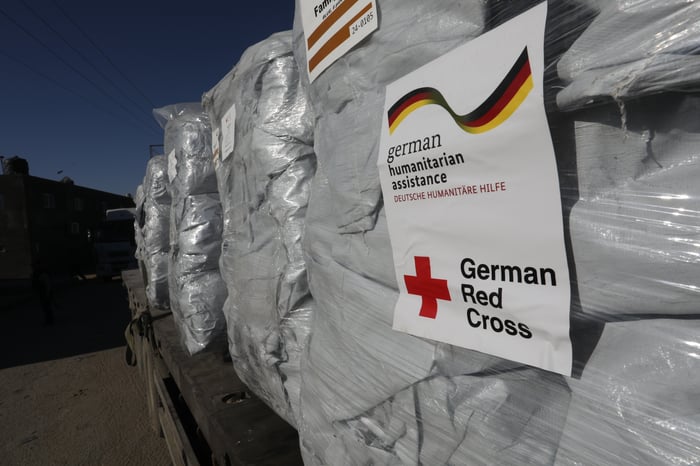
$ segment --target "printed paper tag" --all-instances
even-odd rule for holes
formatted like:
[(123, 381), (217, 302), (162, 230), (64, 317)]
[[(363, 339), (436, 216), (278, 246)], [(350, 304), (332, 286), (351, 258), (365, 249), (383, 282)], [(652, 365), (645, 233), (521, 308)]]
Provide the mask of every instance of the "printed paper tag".
[(222, 139), (221, 148), (221, 155), (223, 161), (234, 151), (235, 128), (236, 112), (235, 105), (232, 105), (230, 109), (225, 113), (222, 119), (221, 126)]
[(212, 149), (213, 159), (215, 162), (219, 159), (220, 155), (219, 137), (221, 132), (219, 128), (214, 128), (212, 131)]
[(564, 239), (560, 193), (555, 157), (542, 96), (544, 30), (547, 7), (545, 2), (484, 35), (456, 49), (386, 87), (385, 115), (378, 163), (400, 295), (395, 310), (393, 329), (475, 350), (563, 374), (571, 375), (572, 353), (569, 331), (570, 284)]
[(358, 43), (378, 28), (378, 18), (375, 0), (300, 0), (301, 16), (305, 39), (307, 55), (307, 68), (311, 82), (329, 66)]
[(167, 156), (167, 173), (170, 184), (176, 178), (177, 174), (177, 162), (174, 148)]

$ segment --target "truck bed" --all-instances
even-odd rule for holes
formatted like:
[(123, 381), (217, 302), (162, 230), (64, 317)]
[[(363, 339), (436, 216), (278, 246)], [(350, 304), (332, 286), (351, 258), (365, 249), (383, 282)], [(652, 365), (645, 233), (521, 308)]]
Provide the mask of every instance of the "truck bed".
[(148, 309), (142, 276), (138, 270), (122, 271), (122, 279), (128, 293), (132, 317), (140, 316), (144, 325), (133, 325), (134, 351), (139, 370), (146, 382), (150, 421), (153, 428), (165, 437), (174, 465), (212, 464), (223, 465), (241, 465), (262, 464), (303, 465), (299, 449), (297, 432), (258, 398), (248, 390), (235, 373), (231, 361), (226, 359), (227, 352), (226, 341), (221, 342), (193, 356), (189, 356), (181, 346), (172, 315), (166, 310)]

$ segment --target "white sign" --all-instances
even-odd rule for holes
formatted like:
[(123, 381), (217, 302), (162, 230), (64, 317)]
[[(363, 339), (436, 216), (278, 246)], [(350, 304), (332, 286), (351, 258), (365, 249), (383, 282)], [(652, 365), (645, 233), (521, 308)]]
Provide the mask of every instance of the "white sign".
[(221, 127), (222, 138), (221, 149), (221, 155), (223, 161), (234, 151), (236, 113), (235, 105), (232, 105), (222, 118)]
[(301, 17), (305, 38), (307, 62), (307, 68), (311, 82), (329, 66), (358, 43), (378, 28), (378, 18), (375, 0), (300, 0)]
[(400, 295), (395, 309), (394, 329), (509, 359), (570, 376), (572, 353), (569, 330), (570, 287), (557, 168), (543, 101), (544, 31), (547, 7), (545, 2), (484, 35), (456, 49), (388, 86), (378, 163)]
[(177, 162), (176, 157), (174, 149), (167, 155), (167, 171), (168, 179), (170, 183), (176, 178), (177, 174)]

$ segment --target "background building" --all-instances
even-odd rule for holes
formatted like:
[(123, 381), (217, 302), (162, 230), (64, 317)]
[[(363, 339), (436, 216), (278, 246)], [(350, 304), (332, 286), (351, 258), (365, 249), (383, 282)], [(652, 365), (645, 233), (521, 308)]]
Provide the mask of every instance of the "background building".
[(108, 209), (134, 206), (133, 200), (129, 197), (74, 185), (70, 179), (64, 178), (61, 182), (30, 176), (27, 170), (8, 169), (8, 164), (4, 164), (6, 168), (0, 178), (0, 279), (26, 279), (31, 277), (33, 266), (38, 261), (53, 274), (90, 273), (95, 270), (95, 258), (93, 244), (95, 232)]

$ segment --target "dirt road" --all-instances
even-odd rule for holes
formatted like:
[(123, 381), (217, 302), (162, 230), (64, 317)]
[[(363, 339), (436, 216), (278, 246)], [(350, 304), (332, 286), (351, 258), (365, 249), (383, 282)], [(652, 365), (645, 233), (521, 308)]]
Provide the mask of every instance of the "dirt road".
[(170, 463), (165, 442), (150, 429), (146, 410), (144, 388), (137, 369), (125, 365), (123, 331), (130, 318), (126, 297), (120, 281), (106, 283), (96, 280), (72, 280), (57, 285), (55, 325), (45, 326), (37, 298), (30, 297), (12, 306), (0, 306), (0, 465), (165, 465)]

